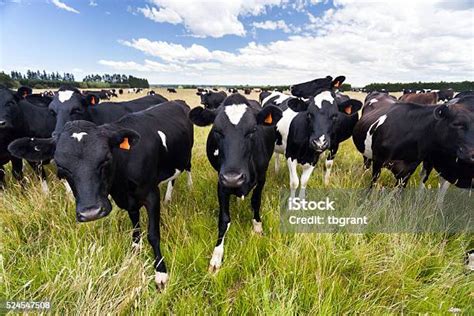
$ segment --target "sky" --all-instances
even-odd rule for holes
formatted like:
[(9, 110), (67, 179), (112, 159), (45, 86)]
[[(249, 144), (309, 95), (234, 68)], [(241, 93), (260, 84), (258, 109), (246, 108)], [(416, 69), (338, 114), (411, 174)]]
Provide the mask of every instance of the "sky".
[(421, 0), (402, 1), (344, 0), (215, 0), (138, 0), (0, 0), (0, 71), (18, 70), (24, 73), (28, 69), (65, 72), (72, 72), (78, 80), (91, 73), (125, 73), (148, 79), (152, 84), (252, 84), (293, 84), (329, 75), (345, 75), (349, 83), (359, 87), (374, 82), (447, 81), (474, 80), (474, 0), (451, 1)]

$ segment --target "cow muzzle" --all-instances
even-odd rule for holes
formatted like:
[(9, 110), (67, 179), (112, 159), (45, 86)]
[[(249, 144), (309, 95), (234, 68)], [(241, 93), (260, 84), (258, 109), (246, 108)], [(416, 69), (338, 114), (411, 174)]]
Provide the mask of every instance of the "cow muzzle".
[(468, 163), (474, 163), (474, 149), (470, 149), (463, 147), (459, 147), (458, 151), (457, 152), (457, 157), (461, 160)]
[(315, 151), (320, 153), (324, 151), (329, 148), (329, 139), (323, 134), (318, 138), (314, 138), (310, 140), (310, 145)]
[(90, 207), (88, 208), (82, 209), (76, 211), (76, 217), (78, 222), (87, 222), (96, 220), (106, 216), (108, 213), (105, 208), (101, 207)]
[(244, 183), (246, 178), (244, 174), (243, 173), (233, 172), (227, 172), (229, 173), (224, 173), (219, 176), (219, 180), (221, 184), (225, 187), (230, 188), (237, 188), (241, 187)]

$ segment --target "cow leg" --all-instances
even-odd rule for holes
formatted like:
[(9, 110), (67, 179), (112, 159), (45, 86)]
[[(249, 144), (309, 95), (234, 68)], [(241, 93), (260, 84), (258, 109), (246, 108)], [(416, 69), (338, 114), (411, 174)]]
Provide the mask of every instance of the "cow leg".
[(365, 169), (369, 169), (371, 165), (372, 160), (364, 156), (363, 155), (364, 167)]
[(140, 247), (141, 232), (139, 220), (140, 219), (140, 215), (139, 211), (140, 207), (138, 205), (134, 205), (129, 211), (128, 209), (128, 214), (133, 226), (132, 233), (132, 248), (137, 249), (141, 248)]
[(209, 272), (217, 272), (222, 264), (222, 260), (224, 252), (224, 239), (225, 235), (229, 228), (230, 224), (229, 202), (230, 198), (229, 194), (223, 191), (223, 189), (219, 183), (218, 187), (219, 209), (218, 232), (218, 236), (216, 244), (210, 261)]
[(437, 205), (440, 209), (441, 208), (444, 202), (445, 196), (450, 185), (450, 183), (445, 179), (441, 177), (440, 178), (439, 183), (440, 181), (440, 186), (437, 199)]
[(371, 182), (369, 188), (370, 189), (372, 189), (374, 184), (375, 184), (379, 177), (381, 173), (381, 171), (383, 164), (382, 162), (377, 160), (373, 160), (372, 165), (372, 175)]
[(260, 215), (261, 201), (261, 197), (264, 185), (265, 185), (265, 179), (259, 181), (256, 186), (253, 192), (251, 199), (251, 204), (254, 214), (253, 221), (252, 219), (253, 227), (253, 231), (258, 234), (261, 235), (263, 234), (263, 229), (261, 220)]
[(166, 204), (170, 202), (172, 197), (173, 187), (174, 189), (174, 184), (175, 180), (171, 180), (167, 182), (167, 187), (165, 195), (164, 202)]
[(423, 190), (426, 188), (425, 184), (429, 178), (429, 176), (433, 168), (433, 165), (430, 163), (425, 161), (424, 163), (423, 161), (422, 169), (420, 175), (421, 180), (420, 183), (419, 189), (422, 190)]
[(49, 189), (48, 185), (46, 181), (46, 173), (45, 171), (42, 163), (40, 163), (28, 161), (28, 162), (34, 171), (36, 175), (40, 178), (41, 182), (41, 188), (43, 192), (43, 193), (47, 194), (49, 193)]
[(290, 198), (294, 198), (296, 194), (296, 191), (299, 185), (299, 181), (297, 171), (297, 160), (295, 159), (288, 158), (287, 161), (289, 171), (290, 183)]
[(280, 168), (280, 155), (279, 153), (275, 153), (275, 164), (274, 169), (275, 167), (275, 173), (278, 173)]
[(12, 157), (11, 159), (12, 167), (12, 173), (14, 177), (17, 181), (21, 181), (23, 178), (23, 161), (20, 159)]
[(158, 289), (162, 289), (168, 281), (168, 276), (164, 260), (161, 253), (160, 246), (160, 199), (159, 188), (153, 188), (146, 198), (146, 206), (148, 218), (148, 240), (153, 249), (155, 264), (154, 262), (155, 272), (155, 282), (158, 288)]
[(304, 200), (306, 195), (306, 190), (307, 184), (313, 171), (315, 167), (312, 165), (308, 163), (307, 163), (303, 165), (303, 170), (301, 176), (300, 185), (299, 198), (302, 200)]
[(331, 176), (331, 171), (333, 164), (333, 162), (337, 153), (339, 145), (338, 143), (335, 147), (331, 148), (325, 162), (325, 169), (326, 167), (324, 178), (324, 183), (326, 186), (329, 184), (330, 174)]
[(194, 187), (193, 186), (193, 181), (192, 177), (191, 170), (188, 170), (186, 171), (187, 175), (187, 186), (190, 188)]

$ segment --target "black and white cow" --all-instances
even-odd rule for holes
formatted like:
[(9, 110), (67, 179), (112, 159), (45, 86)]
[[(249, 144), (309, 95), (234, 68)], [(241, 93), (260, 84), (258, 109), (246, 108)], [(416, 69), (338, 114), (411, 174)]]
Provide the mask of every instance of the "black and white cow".
[(451, 106), (444, 104), (434, 108), (431, 106), (399, 102), (392, 104), (389, 108), (382, 111), (362, 115), (354, 130), (353, 140), (358, 150), (368, 159), (372, 160), (372, 179), (370, 187), (377, 181), (382, 167), (389, 167), (393, 161), (402, 161), (406, 168), (393, 173), (400, 185), (405, 186), (418, 165), (422, 162), (427, 170), (437, 161), (437, 155), (442, 154), (455, 162), (459, 160), (466, 163), (470, 166), (474, 166), (474, 98), (453, 99)]
[(148, 216), (148, 240), (153, 248), (156, 274), (155, 281), (159, 287), (163, 287), (169, 278), (160, 249), (160, 195), (158, 184), (173, 179), (181, 172), (191, 170), (191, 152), (193, 144), (193, 126), (188, 118), (189, 108), (183, 101), (170, 101), (146, 110), (130, 114), (113, 123), (98, 126), (91, 122), (79, 120), (67, 123), (56, 138), (43, 139), (27, 138), (20, 139), (10, 144), (9, 149), (13, 155), (32, 160), (54, 159), (57, 166), (58, 176), (65, 179), (72, 188), (76, 203), (76, 217), (79, 222), (88, 222), (107, 216), (112, 210), (109, 193), (119, 208), (127, 210), (133, 226), (133, 245), (137, 246), (140, 240), (139, 211), (142, 206), (146, 207)]
[[(48, 106), (52, 99), (50, 97), (38, 95), (27, 95), (32, 92), (30, 88), (23, 87), (14, 92), (4, 87), (0, 87), (0, 185), (3, 186), (5, 172), (3, 166), (11, 160), (13, 175), (18, 180), (23, 177), (22, 169), (22, 161), (13, 157), (7, 152), (7, 147), (10, 142), (21, 137), (46, 137), (52, 133), (55, 125), (55, 118), (49, 113)], [(33, 168), (42, 178), (42, 187), (43, 191), (47, 192), (46, 176), (42, 164), (30, 162), (30, 164)]]
[(454, 96), (455, 100), (456, 98), (460, 98), (470, 96), (474, 96), (474, 91), (472, 90), (465, 90), (467, 91), (463, 91), (458, 93)]
[(218, 107), (224, 100), (227, 96), (227, 94), (223, 91), (216, 92), (210, 91), (205, 91), (201, 92), (197, 92), (196, 94), (200, 96), (201, 100), (201, 104), (202, 104), (207, 108), (214, 109)]
[(174, 88), (167, 88), (167, 92), (172, 93), (177, 93), (176, 89)]
[[(362, 102), (343, 96), (337, 96), (333, 89), (340, 85), (342, 77), (338, 77), (334, 80), (328, 77), (292, 86), (291, 91), (294, 96), (305, 98), (309, 98), (305, 108), (295, 111), (291, 105), (292, 101), (289, 101), (289, 107), (283, 111), (283, 117), (277, 124), (277, 130), (281, 137), (281, 142), (276, 144), (275, 151), (285, 155), (289, 169), (291, 197), (295, 197), (296, 191), (300, 186), (299, 198), (305, 199), (306, 186), (320, 156), (325, 150), (329, 149), (330, 153), (326, 162), (325, 183), (328, 183), (333, 162), (340, 143), (351, 136), (353, 127), (358, 119), (357, 111), (362, 107)], [(298, 164), (304, 166), (300, 181), (296, 169)]]
[(266, 173), (273, 151), (276, 138), (275, 125), (281, 117), (281, 110), (273, 106), (269, 106), (262, 109), (253, 107), (243, 95), (233, 94), (225, 99), (222, 106), (215, 110), (199, 107), (193, 109), (190, 113), (190, 118), (193, 123), (199, 126), (213, 125), (208, 137), (206, 150), (208, 158), (212, 166), (218, 173), (218, 192), (219, 208), (218, 237), (210, 263), (210, 271), (216, 271), (221, 267), (224, 250), (224, 237), (230, 226), (229, 199), (231, 194), (240, 197), (248, 195), (252, 190), (251, 205), (254, 213), (253, 220), (253, 230), (260, 235), (263, 231), (260, 215), (261, 197), (266, 179)]

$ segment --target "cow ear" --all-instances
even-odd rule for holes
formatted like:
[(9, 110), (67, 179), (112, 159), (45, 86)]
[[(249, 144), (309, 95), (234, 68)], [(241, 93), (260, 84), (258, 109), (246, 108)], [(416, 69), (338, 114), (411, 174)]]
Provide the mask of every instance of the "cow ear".
[(300, 99), (296, 98), (293, 98), (288, 101), (288, 107), (293, 110), (293, 111), (298, 112), (306, 111), (308, 107), (308, 103)]
[(338, 107), (339, 111), (344, 113), (348, 115), (351, 115), (359, 111), (362, 107), (362, 102), (359, 101), (354, 99), (350, 99), (338, 104)]
[(95, 95), (90, 94), (85, 97), (86, 105), (89, 106), (93, 106), (99, 103), (100, 99), (99, 97)]
[(339, 76), (337, 77), (332, 81), (331, 86), (333, 88), (340, 88), (342, 84), (345, 80), (346, 79), (345, 76)]
[(121, 129), (111, 132), (111, 133), (109, 137), (111, 146), (115, 148), (117, 147), (123, 150), (129, 150), (136, 145), (137, 145), (140, 139), (140, 134), (135, 131), (131, 129)]
[(213, 123), (217, 115), (218, 114), (214, 111), (209, 109), (205, 109), (202, 107), (197, 107), (193, 109), (192, 109), (189, 114), (189, 118), (195, 125), (200, 126), (207, 126)]
[(54, 155), (56, 144), (53, 138), (38, 139), (34, 138), (20, 138), (10, 143), (8, 147), (8, 151), (14, 156), (21, 159), (25, 159), (31, 161), (39, 162), (52, 159)]
[(276, 123), (280, 120), (282, 116), (282, 112), (280, 108), (276, 106), (271, 105), (263, 108), (257, 115), (257, 124), (261, 125), (272, 126), (276, 125)]
[(27, 96), (32, 94), (32, 89), (28, 87), (24, 86), (23, 86), (19, 88), (18, 89), (16, 94), (18, 98), (19, 99), (23, 99)]
[(441, 105), (436, 107), (434, 111), (434, 115), (435, 119), (440, 120), (447, 118), (449, 115), (449, 107), (445, 105), (447, 104), (443, 104)]

